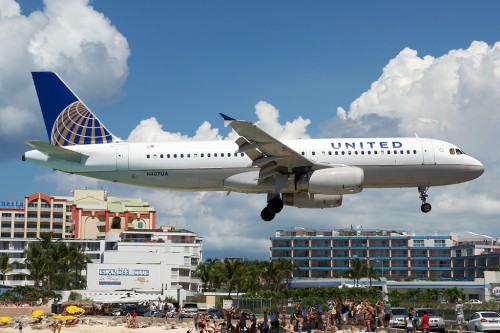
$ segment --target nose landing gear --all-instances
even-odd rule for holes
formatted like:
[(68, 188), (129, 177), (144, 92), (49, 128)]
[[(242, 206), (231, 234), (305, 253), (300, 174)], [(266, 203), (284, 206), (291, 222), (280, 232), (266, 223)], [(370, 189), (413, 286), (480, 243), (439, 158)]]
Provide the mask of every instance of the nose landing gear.
[(268, 222), (274, 219), (275, 215), (280, 212), (283, 208), (283, 203), (282, 199), (278, 196), (274, 196), (269, 199), (268, 198), (268, 203), (266, 207), (262, 210), (261, 214), (261, 218), (265, 221)]
[(429, 186), (419, 186), (418, 189), (420, 195), (419, 197), (421, 200), (422, 201), (421, 210), (423, 213), (428, 213), (431, 209), (432, 208), (430, 204), (426, 202), (427, 196), (428, 198), (427, 191), (429, 188)]

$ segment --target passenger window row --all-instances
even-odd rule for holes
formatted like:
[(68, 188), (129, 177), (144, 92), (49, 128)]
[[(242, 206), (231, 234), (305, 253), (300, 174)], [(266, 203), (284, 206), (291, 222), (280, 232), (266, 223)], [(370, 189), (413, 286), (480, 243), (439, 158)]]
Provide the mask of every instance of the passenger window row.
[[(356, 151), (349, 150), (347, 151), (334, 151), (332, 154), (332, 151), (327, 151), (329, 152), (322, 151), (322, 155), (326, 155), (327, 154), (331, 156), (332, 155), (365, 155), (365, 153), (365, 151)], [(399, 154), (402, 155), (406, 154), (408, 155), (413, 154), (417, 154), (417, 150), (411, 150), (413, 151), (408, 150), (404, 151), (405, 150), (393, 150), (395, 151), (387, 150), (388, 151), (381, 150), (380, 152), (381, 155), (385, 154), (390, 155), (391, 153), (395, 155)], [(371, 155), (373, 151), (369, 150), (366, 153), (367, 155)], [(378, 155), (379, 153), (376, 149), (373, 152), (374, 155)], [(314, 156), (315, 156), (317, 152), (313, 151), (310, 153)], [(305, 152), (303, 151), (300, 153), (304, 156), (305, 156)]]
[(243, 153), (206, 153), (182, 154), (184, 153), (179, 154), (175, 153), (176, 154), (147, 154), (146, 157), (147, 159), (154, 158), (154, 159), (159, 157), (160, 159), (167, 158), (167, 159), (174, 158), (198, 158), (198, 157), (202, 158), (207, 157), (207, 158), (214, 157), (243, 157), (246, 155)]

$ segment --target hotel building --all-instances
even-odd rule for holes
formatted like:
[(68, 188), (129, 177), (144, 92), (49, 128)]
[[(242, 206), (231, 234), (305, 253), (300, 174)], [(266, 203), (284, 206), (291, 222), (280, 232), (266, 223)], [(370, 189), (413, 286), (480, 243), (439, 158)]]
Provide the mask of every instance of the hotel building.
[(441, 279), (474, 279), (482, 276), (487, 267), (500, 265), (500, 247), (496, 238), (468, 233), (461, 237), (455, 232), (447, 236), (441, 235), (415, 235), (399, 230), (364, 230), (360, 229), (318, 230), (295, 228), (289, 230), (280, 230), (271, 238), (270, 259), (275, 260), (281, 258), (291, 261), (296, 268), (294, 272), (294, 278), (330, 278), (341, 277), (352, 265), (353, 260), (358, 258), (380, 271), (380, 276), (393, 280), (404, 280), (409, 277), (434, 280)]
[(38, 238), (42, 232), (53, 232), (55, 238), (62, 239), (104, 239), (105, 233), (111, 229), (156, 229), (156, 211), (146, 202), (138, 198), (121, 198), (108, 196), (107, 192), (102, 190), (74, 189), (72, 196), (54, 196), (42, 193), (27, 195), (23, 201), (8, 201), (0, 202), (0, 239), (13, 238)]
[[(42, 193), (27, 195), (23, 201), (8, 201), (0, 202), (0, 252), (9, 255), (9, 262), (13, 264), (13, 270), (7, 273), (4, 282), (5, 286), (34, 285), (24, 264), (24, 250), (44, 232), (53, 232), (53, 238), (60, 239), (65, 243), (70, 243), (84, 250), (92, 261), (86, 270), (88, 291), (82, 292), (88, 296), (92, 293), (104, 294), (109, 293), (116, 295), (116, 289), (161, 291), (179, 294), (183, 297), (194, 295), (202, 288), (199, 279), (194, 277), (194, 272), (202, 258), (202, 238), (187, 230), (178, 230), (174, 227), (156, 228), (156, 210), (146, 202), (138, 198), (125, 198), (111, 197), (103, 190), (73, 190), (72, 196), (55, 196)], [(138, 275), (113, 274), (117, 272), (138, 272)]]

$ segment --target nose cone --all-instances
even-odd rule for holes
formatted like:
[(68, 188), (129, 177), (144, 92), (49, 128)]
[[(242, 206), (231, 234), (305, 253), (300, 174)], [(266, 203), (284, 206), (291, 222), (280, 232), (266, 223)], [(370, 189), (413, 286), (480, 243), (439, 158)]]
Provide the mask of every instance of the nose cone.
[(471, 162), (467, 165), (465, 165), (465, 171), (467, 172), (469, 180), (472, 180), (477, 178), (481, 176), (484, 172), (484, 165), (476, 159), (471, 157), (469, 157)]

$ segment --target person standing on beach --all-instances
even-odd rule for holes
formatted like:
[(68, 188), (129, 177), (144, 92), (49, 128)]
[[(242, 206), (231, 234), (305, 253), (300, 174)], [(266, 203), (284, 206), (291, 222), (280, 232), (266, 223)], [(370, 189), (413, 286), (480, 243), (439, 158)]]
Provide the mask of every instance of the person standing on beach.
[(56, 326), (57, 326), (57, 332), (60, 333), (60, 332), (62, 328), (62, 322), (63, 321), (59, 320)]
[(456, 321), (457, 319), (458, 328), (458, 332), (461, 333), (463, 332), (464, 316), (463, 308), (462, 299), (459, 298), (456, 303), (455, 307)]
[(22, 333), (23, 327), (23, 325), (21, 321), (20, 320), (18, 324), (19, 332), (20, 333)]

